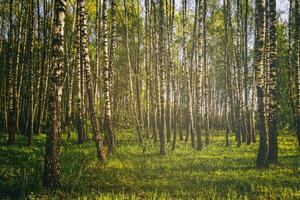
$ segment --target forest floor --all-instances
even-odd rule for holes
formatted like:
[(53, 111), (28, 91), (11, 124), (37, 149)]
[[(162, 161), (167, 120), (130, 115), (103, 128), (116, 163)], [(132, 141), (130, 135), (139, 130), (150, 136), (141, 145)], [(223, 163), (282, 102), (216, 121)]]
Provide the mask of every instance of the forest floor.
[(42, 187), (43, 162), (45, 138), (44, 134), (34, 137), (33, 146), (27, 147), (25, 136), (18, 136), (16, 144), (10, 147), (5, 144), (6, 136), (0, 136), (0, 199), (47, 199), (73, 199), (77, 198), (98, 199), (300, 199), (300, 154), (296, 145), (296, 136), (279, 136), (279, 156), (280, 164), (272, 166), (268, 169), (258, 170), (255, 166), (255, 162), (258, 144), (253, 144), (249, 146), (243, 145), (239, 148), (235, 147), (233, 135), (230, 139), (232, 143), (230, 147), (225, 148), (224, 135), (220, 134), (213, 135), (211, 145), (198, 152), (183, 142), (178, 142), (176, 151), (171, 151), (169, 144), (166, 156), (159, 156), (159, 143), (154, 145), (150, 141), (143, 145), (137, 143), (135, 132), (130, 130), (118, 130), (117, 135), (117, 150), (103, 166), (98, 164), (95, 155), (95, 146), (92, 140), (77, 146), (75, 133), (68, 142), (64, 133), (62, 137), (61, 148), (61, 178), (62, 186), (60, 190), (55, 192), (47, 191)]

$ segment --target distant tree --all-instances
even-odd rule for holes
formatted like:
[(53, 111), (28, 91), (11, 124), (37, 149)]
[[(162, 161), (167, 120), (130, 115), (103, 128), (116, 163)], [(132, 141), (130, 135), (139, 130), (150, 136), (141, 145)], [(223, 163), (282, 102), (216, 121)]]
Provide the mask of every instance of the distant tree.
[(226, 144), (227, 148), (230, 144), (229, 141), (229, 131), (230, 127), (228, 116), (228, 74), (229, 63), (228, 52), (228, 16), (229, 18), (227, 11), (228, 13), (228, 0), (223, 0), (223, 6), (224, 24), (224, 38), (225, 36), (224, 45), (224, 63), (225, 79), (225, 83), (224, 110), (225, 117), (226, 123)]
[(105, 162), (106, 160), (105, 155), (103, 151), (103, 143), (101, 137), (99, 122), (96, 113), (95, 100), (93, 86), (94, 86), (93, 81), (94, 83), (93, 78), (91, 70), (89, 54), (88, 49), (88, 41), (87, 22), (85, 6), (84, 0), (79, 0), (80, 10), (82, 14), (80, 17), (80, 23), (81, 25), (80, 30), (80, 34), (82, 38), (81, 41), (81, 45), (82, 49), (81, 53), (83, 58), (84, 70), (86, 77), (85, 79), (86, 83), (87, 94), (88, 100), (90, 119), (93, 125), (92, 128), (93, 134), (93, 138), (95, 142), (97, 151), (97, 157), (99, 162)]
[(8, 43), (8, 51), (7, 55), (8, 73), (8, 85), (7, 89), (8, 103), (8, 112), (7, 110), (8, 116), (8, 144), (12, 144), (15, 143), (16, 133), (17, 129), (16, 110), (14, 102), (15, 100), (15, 89), (14, 85), (15, 81), (14, 82), (15, 72), (15, 68), (13, 64), (13, 0), (9, 0), (9, 22)]
[(161, 0), (159, 2), (159, 46), (158, 61), (159, 65), (160, 85), (160, 122), (159, 127), (160, 147), (160, 152), (161, 156), (166, 154), (165, 145), (165, 66), (163, 60), (164, 50), (164, 46), (163, 42), (164, 38), (164, 2)]
[(300, 149), (300, 46), (300, 9), (299, 4), (300, 4), (299, 0), (295, 0), (295, 35), (294, 40), (295, 38), (295, 43), (296, 51), (295, 49), (296, 54), (296, 58), (297, 74), (297, 93), (296, 91), (297, 97), (297, 106), (296, 111), (297, 109), (296, 117), (297, 139), (298, 137), (299, 151)]
[(210, 142), (209, 137), (209, 98), (208, 100), (209, 93), (208, 89), (209, 85), (208, 82), (209, 84), (208, 78), (209, 80), (208, 74), (207, 55), (207, 51), (206, 28), (206, 24), (207, 6), (207, 0), (203, 0), (203, 42), (203, 79), (204, 85), (203, 83), (204, 93), (204, 100), (205, 106), (204, 104), (205, 112), (205, 144), (208, 145), (209, 145)]
[[(170, 0), (167, 0), (166, 1), (166, 22), (167, 28), (166, 26), (167, 32), (167, 58), (166, 77), (166, 130), (167, 142), (169, 143), (171, 140), (171, 94), (171, 74), (173, 61), (172, 58), (172, 52), (171, 54), (172, 48), (171, 50), (172, 43), (171, 39), (172, 35), (172, 31), (173, 31), (171, 27), (172, 25), (172, 15), (173, 14), (169, 15), (169, 1), (170, 1), (170, 5), (172, 4)], [(171, 7), (170, 12), (172, 12), (172, 8)]]
[[(107, 4), (107, 0), (103, 0), (102, 11), (102, 20), (103, 42), (103, 47), (104, 53), (103, 51), (104, 63), (103, 69), (104, 89), (105, 109), (104, 116), (103, 129), (105, 133), (108, 138), (108, 140), (107, 140), (110, 153), (112, 153), (115, 147), (114, 135), (112, 127), (112, 123), (111, 102), (111, 92), (110, 83), (111, 85), (110, 73), (112, 73), (110, 70), (112, 69), (110, 65), (111, 64), (112, 64), (109, 60), (109, 56), (108, 38), (107, 21), (108, 17)], [(115, 6), (113, 3), (112, 10), (112, 15), (114, 15), (114, 12)], [(112, 31), (112, 36), (114, 37), (115, 33), (113, 33), (115, 31), (114, 28), (110, 31)], [(113, 27), (115, 22), (113, 20), (112, 24), (112, 28)], [(110, 48), (115, 48), (112, 46), (110, 46)]]
[(27, 63), (27, 71), (28, 79), (27, 85), (28, 89), (27, 98), (27, 125), (26, 129), (28, 138), (28, 144), (30, 145), (32, 142), (33, 128), (34, 114), (33, 105), (34, 107), (33, 96), (34, 91), (33, 88), (33, 80), (34, 66), (33, 68), (34, 62), (34, 30), (35, 32), (34, 23), (34, 0), (30, 0), (30, 12), (28, 12), (28, 18), (30, 21), (29, 25), (28, 38), (27, 50), (28, 54)]
[[(35, 134), (39, 134), (41, 132), (42, 128), (43, 119), (45, 108), (46, 89), (46, 84), (48, 68), (47, 64), (48, 60), (48, 48), (49, 44), (48, 39), (49, 35), (47, 29), (47, 20), (48, 22), (47, 16), (49, 13), (47, 9), (47, 5), (48, 5), (47, 1), (43, 1), (43, 5), (42, 7), (44, 11), (42, 16), (39, 16), (42, 14), (38, 13), (39, 22), (40, 21), (42, 20), (39, 18), (43, 18), (43, 24), (39, 26), (42, 26), (42, 33), (43, 37), (41, 45), (42, 45), (41, 60), (39, 64), (40, 69), (40, 73), (39, 88), (37, 100), (37, 109), (35, 121)], [(39, 2), (37, 3), (38, 10), (41, 9)], [(70, 86), (68, 89), (69, 93), (72, 91)]]
[(150, 85), (151, 92), (151, 96), (150, 101), (151, 99), (152, 121), (152, 135), (154, 143), (158, 142), (157, 141), (157, 129), (159, 122), (158, 123), (159, 115), (159, 107), (160, 103), (159, 96), (159, 87), (158, 66), (158, 60), (157, 29), (156, 25), (157, 23), (157, 10), (154, 1), (151, 1), (151, 7), (152, 19), (150, 16), (151, 34), (150, 38), (151, 42), (151, 53), (152, 67), (150, 68), (152, 73), (151, 78), (151, 87)]
[(245, 126), (247, 135), (246, 142), (247, 140), (247, 145), (250, 145), (251, 141), (251, 124), (249, 108), (249, 101), (248, 99), (250, 95), (249, 94), (249, 83), (248, 78), (249, 74), (248, 63), (248, 30), (249, 4), (249, 0), (245, 0), (245, 5), (244, 24), (244, 52), (243, 56), (244, 74), (244, 86), (245, 112)]
[(196, 121), (197, 141), (197, 150), (202, 150), (202, 136), (201, 127), (202, 129), (201, 122), (202, 112), (201, 108), (201, 104), (202, 96), (201, 98), (202, 79), (203, 57), (202, 36), (203, 38), (202, 30), (203, 32), (202, 19), (202, 10), (202, 0), (198, 0), (198, 34), (197, 38), (198, 44), (197, 48), (198, 54), (197, 52), (198, 58), (197, 66), (196, 85), (196, 96), (197, 100), (196, 104), (197, 104), (196, 116)]
[(126, 31), (125, 35), (127, 59), (128, 65), (127, 64), (128, 69), (129, 83), (129, 90), (130, 102), (133, 114), (134, 119), (136, 124), (136, 129), (138, 133), (139, 142), (141, 143), (143, 142), (141, 126), (140, 123), (136, 106), (135, 101), (135, 97), (133, 87), (132, 67), (131, 58), (131, 53), (129, 45), (129, 36), (128, 31), (129, 33), (128, 26), (128, 20), (129, 22), (127, 10), (126, 0), (124, 0), (124, 7), (125, 23), (125, 31)]
[(82, 6), (83, 2), (82, 0), (77, 0), (77, 4), (76, 25), (76, 69), (77, 71), (76, 75), (77, 79), (77, 84), (76, 89), (77, 87), (76, 98), (76, 126), (78, 134), (77, 141), (79, 144), (83, 143), (84, 139), (84, 115), (83, 111), (84, 107), (83, 91), (84, 70), (83, 72), (84, 65), (84, 61), (82, 56), (83, 46), (82, 41), (83, 37), (81, 33), (83, 31), (81, 31), (83, 24), (82, 17), (83, 19), (84, 14), (82, 10)]
[(183, 97), (183, 98), (186, 97), (188, 102), (186, 113), (188, 114), (187, 124), (188, 126), (186, 131), (186, 135), (185, 142), (189, 141), (190, 133), (192, 131), (191, 127), (192, 111), (190, 87), (190, 81), (189, 70), (187, 64), (187, 26), (186, 28), (187, 20), (187, 2), (186, 0), (182, 0), (182, 47), (182, 63), (183, 75), (184, 83), (181, 83), (183, 87), (183, 89), (182, 91), (184, 96)]

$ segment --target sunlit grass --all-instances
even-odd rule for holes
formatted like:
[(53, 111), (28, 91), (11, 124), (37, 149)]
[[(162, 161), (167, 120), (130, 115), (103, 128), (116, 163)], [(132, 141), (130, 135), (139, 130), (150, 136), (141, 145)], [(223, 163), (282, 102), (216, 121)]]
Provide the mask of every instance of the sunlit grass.
[(154, 144), (150, 141), (146, 141), (143, 145), (137, 144), (136, 135), (133, 130), (118, 130), (117, 135), (117, 149), (104, 165), (99, 165), (95, 156), (95, 146), (93, 142), (89, 141), (81, 145), (76, 144), (76, 135), (72, 136), (71, 140), (67, 141), (64, 134), (62, 138), (61, 159), (61, 174), (62, 188), (55, 192), (47, 192), (41, 185), (43, 167), (44, 145), (45, 139), (44, 135), (35, 136), (32, 146), (28, 147), (23, 136), (17, 137), (17, 144), (13, 146), (5, 146), (5, 136), (0, 137), (0, 198), (44, 198), (48, 195), (55, 199), (59, 198), (70, 199), (78, 197), (106, 199), (241, 199), (300, 199), (300, 155), (297, 149), (295, 136), (279, 136), (279, 149), (280, 163), (265, 170), (256, 170), (255, 161), (257, 150), (257, 143), (250, 146), (243, 145), (238, 149), (234, 144), (234, 136), (230, 138), (232, 143), (230, 147), (225, 147), (224, 135), (220, 134), (211, 136), (212, 144), (199, 152), (191, 148), (190, 144), (178, 142), (176, 151), (172, 151), (169, 143), (166, 157), (158, 155), (159, 144)]

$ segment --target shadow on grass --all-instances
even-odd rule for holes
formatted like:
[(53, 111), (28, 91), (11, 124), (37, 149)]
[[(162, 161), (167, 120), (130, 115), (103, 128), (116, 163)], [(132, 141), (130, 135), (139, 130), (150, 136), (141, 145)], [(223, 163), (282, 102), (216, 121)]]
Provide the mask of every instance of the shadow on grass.
[[(165, 157), (158, 155), (158, 145), (147, 144), (144, 152), (145, 145), (140, 145), (131, 137), (125, 135), (118, 140), (116, 153), (110, 157), (107, 163), (103, 165), (98, 164), (95, 155), (95, 147), (93, 142), (89, 141), (81, 145), (77, 145), (74, 138), (68, 141), (63, 138), (61, 145), (61, 181), (63, 185), (59, 192), (59, 198), (67, 198), (71, 199), (81, 196), (121, 194), (128, 195), (150, 193), (168, 193), (171, 197), (187, 199), (199, 196), (211, 198), (213, 193), (218, 198), (226, 197), (229, 193), (243, 195), (254, 198), (261, 194), (261, 190), (271, 187), (270, 191), (276, 191), (282, 188), (288, 190), (296, 190), (300, 188), (299, 175), (299, 155), (284, 155), (280, 157), (282, 167), (273, 167), (269, 170), (255, 170), (254, 147), (250, 152), (249, 147), (235, 148), (230, 149), (222, 147), (223, 143), (219, 142), (201, 152), (191, 149), (189, 145), (179, 142), (177, 152), (169, 151)], [(41, 185), (43, 169), (43, 163), (45, 135), (35, 137), (32, 146), (27, 147), (26, 140), (23, 136), (18, 137), (17, 143), (12, 146), (5, 145), (3, 137), (0, 140), (0, 198), (18, 199), (27, 197), (32, 194), (47, 195), (46, 191)]]

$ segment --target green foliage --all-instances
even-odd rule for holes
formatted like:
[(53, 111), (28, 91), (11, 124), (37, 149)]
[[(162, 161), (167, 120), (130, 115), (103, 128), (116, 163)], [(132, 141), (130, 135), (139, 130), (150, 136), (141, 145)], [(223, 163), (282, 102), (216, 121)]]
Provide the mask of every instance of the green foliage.
[[(278, 24), (277, 27), (278, 61), (278, 87), (277, 85), (278, 91), (278, 105), (279, 107), (277, 117), (278, 115), (279, 128), (282, 129), (286, 128), (290, 129), (294, 128), (293, 118), (293, 114), (290, 101), (292, 98), (295, 103), (296, 101), (296, 91), (295, 87), (296, 83), (295, 76), (290, 77), (289, 70), (288, 58), (289, 58), (288, 51), (288, 45), (286, 29), (286, 24)], [(291, 87), (293, 92), (292, 97), (288, 91)]]
[[(213, 144), (201, 152), (191, 149), (189, 144), (182, 143), (178, 144), (176, 151), (169, 151), (165, 157), (159, 156), (158, 151), (158, 145), (147, 142), (143, 145), (137, 144), (134, 131), (128, 130), (117, 130), (118, 146), (116, 153), (110, 157), (105, 165), (99, 165), (95, 156), (94, 142), (89, 141), (81, 145), (76, 145), (76, 138), (75, 133), (68, 142), (63, 134), (61, 153), (61, 163), (62, 169), (61, 174), (62, 188), (55, 192), (46, 191), (41, 185), (42, 177), (45, 136), (41, 135), (35, 137), (32, 146), (27, 147), (23, 136), (18, 136), (16, 146), (5, 146), (6, 137), (1, 136), (0, 141), (0, 199), (9, 199), (25, 198), (34, 199), (49, 198), (58, 199), (72, 199), (81, 197), (89, 199), (169, 199), (173, 198), (180, 199), (295, 199), (300, 198), (300, 155), (297, 149), (295, 136), (286, 135), (279, 137), (279, 154), (280, 164), (265, 170), (256, 170), (255, 165), (255, 160), (257, 145), (237, 147), (233, 146), (226, 148), (223, 133), (215, 134), (212, 139)], [(234, 137), (230, 137), (232, 144), (234, 143)]]

